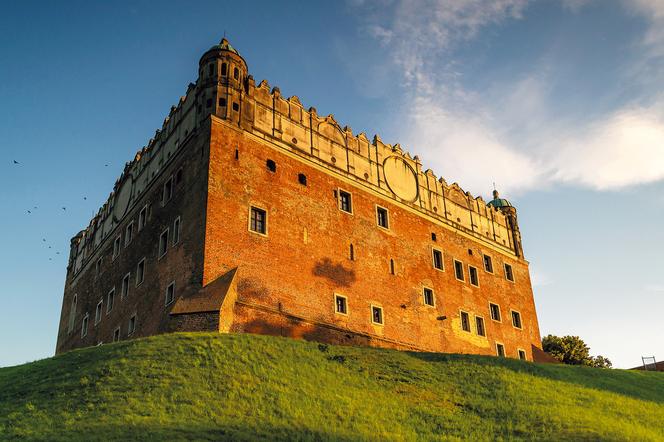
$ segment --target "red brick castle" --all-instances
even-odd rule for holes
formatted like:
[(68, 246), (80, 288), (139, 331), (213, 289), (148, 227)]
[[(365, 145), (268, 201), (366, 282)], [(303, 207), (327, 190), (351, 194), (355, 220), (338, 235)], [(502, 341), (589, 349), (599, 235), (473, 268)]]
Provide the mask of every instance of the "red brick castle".
[(496, 193), (488, 203), (424, 169), (418, 157), (362, 133), (356, 135), (329, 116), (319, 116), (314, 108), (305, 109), (297, 97), (284, 98), (264, 80), (257, 86), (239, 52), (224, 39), (201, 56), (197, 78), (149, 142), (125, 168), (108, 199), (87, 227), (72, 239), (57, 342), (57, 353), (84, 346), (175, 331), (247, 332), (287, 336), (333, 343), (368, 345), (412, 350), (500, 355), (531, 360), (542, 350), (527, 261), (523, 256), (516, 209)]

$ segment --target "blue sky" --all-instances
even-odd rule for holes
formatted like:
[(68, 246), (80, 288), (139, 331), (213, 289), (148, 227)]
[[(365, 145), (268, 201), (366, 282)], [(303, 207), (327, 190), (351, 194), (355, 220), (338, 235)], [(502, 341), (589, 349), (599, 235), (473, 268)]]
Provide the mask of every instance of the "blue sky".
[(0, 2), (0, 228), (3, 246), (0, 250), (0, 300), (0, 366), (12, 365), (53, 355), (62, 298), (69, 239), (85, 225), (105, 200), (125, 162), (146, 143), (196, 75), (198, 58), (225, 33), (246, 59), (251, 73), (324, 114), (333, 113), (341, 124), (401, 145), (446, 179), (488, 199), (494, 183), (518, 208), (526, 258), (530, 261), (541, 333), (581, 335), (595, 354), (604, 354), (619, 367), (638, 366), (642, 355), (664, 357), (664, 259), (660, 250), (664, 240), (664, 23), (664, 2), (657, 0), (622, 0), (370, 1), (355, 0), (344, 2), (160, 2), (158, 9), (153, 2)]

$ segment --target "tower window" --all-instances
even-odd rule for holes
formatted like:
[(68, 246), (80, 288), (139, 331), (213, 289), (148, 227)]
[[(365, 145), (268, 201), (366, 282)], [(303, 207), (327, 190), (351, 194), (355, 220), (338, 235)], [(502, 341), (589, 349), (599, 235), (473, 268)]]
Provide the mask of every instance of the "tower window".
[(139, 232), (146, 224), (147, 218), (147, 205), (140, 210), (138, 220), (138, 228)]
[(335, 295), (335, 312), (339, 314), (346, 315), (348, 314), (347, 298), (343, 296), (336, 294)]
[(437, 242), (437, 237), (436, 233), (433, 233), (432, 231), (431, 236), (431, 240), (435, 242), (436, 240)]
[(181, 222), (180, 217), (177, 217), (174, 222), (173, 229), (173, 245), (175, 245), (179, 242), (181, 226)]
[(339, 209), (343, 211), (348, 213), (352, 213), (352, 197), (350, 193), (342, 190), (339, 190)]
[(227, 65), (226, 63), (222, 63), (221, 70), (221, 74), (222, 76), (226, 76), (227, 74)]
[(119, 236), (117, 236), (114, 241), (113, 248), (113, 258), (117, 257), (120, 251), (121, 241), (121, 237)]
[(162, 232), (159, 239), (159, 258), (161, 258), (166, 254), (168, 247), (169, 228), (168, 230), (168, 228)]
[(144, 281), (145, 267), (145, 258), (144, 258), (138, 263), (137, 267), (136, 276), (136, 286), (138, 286)]
[(219, 98), (219, 106), (222, 107), (226, 107), (226, 105), (227, 103), (225, 98)]
[(485, 271), (489, 273), (493, 273), (493, 267), (492, 260), (491, 256), (485, 254), (484, 256), (483, 254), (483, 259), (484, 267)]
[(439, 250), (435, 249), (432, 249), (433, 265), (435, 269), (443, 271), (444, 269), (443, 257), (443, 253)]
[(130, 273), (127, 273), (124, 277), (122, 281), (121, 292), (121, 299), (128, 295), (129, 285)]
[(469, 276), (470, 284), (476, 287), (479, 287), (479, 281), (477, 268), (473, 267), (474, 266), (469, 266)]
[(454, 264), (455, 274), (456, 279), (460, 281), (465, 282), (465, 279), (463, 266), (462, 262), (458, 261), (459, 260), (454, 260)]
[(353, 261), (355, 257), (354, 254), (354, 247), (352, 243), (351, 243), (349, 247), (349, 258), (352, 262)]
[(213, 76), (214, 72), (214, 64), (210, 63), (208, 67), (208, 70), (209, 76)]
[(164, 184), (162, 194), (162, 205), (164, 205), (171, 199), (173, 192), (173, 179), (174, 178), (170, 177), (169, 178)]
[(267, 213), (265, 210), (255, 207), (251, 207), (250, 212), (250, 230), (259, 234), (263, 235), (267, 235)]
[(427, 287), (426, 286), (423, 290), (424, 304), (430, 306), (435, 306), (435, 302), (434, 293), (432, 289)]
[(504, 345), (500, 343), (496, 343), (496, 350), (497, 356), (501, 357), (505, 357), (505, 350)]
[(490, 315), (492, 320), (499, 322), (501, 322), (501, 314), (499, 305), (498, 305), (494, 303), (489, 303), (490, 309)]
[(508, 281), (514, 282), (514, 278), (512, 266), (509, 264), (506, 263), (504, 264), (505, 276)]
[(166, 290), (165, 301), (165, 305), (169, 305), (174, 299), (175, 282), (173, 280), (168, 286)]
[(484, 325), (484, 319), (481, 317), (477, 316), (475, 317), (476, 325), (476, 329), (477, 335), (485, 337), (486, 333)]
[(103, 304), (103, 300), (102, 300), (100, 301), (99, 301), (96, 307), (95, 314), (95, 320), (94, 324), (97, 325), (101, 320), (102, 316)]
[(513, 326), (518, 329), (522, 329), (522, 325), (520, 313), (516, 311), (511, 311), (512, 321)]
[(239, 79), (239, 70), (236, 66), (236, 68), (234, 68), (233, 75), (234, 79), (237, 80)]
[(390, 274), (395, 275), (395, 269), (394, 260), (392, 259), (390, 259)]
[(380, 325), (383, 325), (383, 310), (381, 307), (375, 306), (371, 306), (372, 316), (372, 323)]
[(135, 314), (129, 319), (128, 328), (128, 335), (130, 335), (134, 333), (136, 328), (136, 314)]
[(269, 159), (266, 162), (266, 166), (269, 171), (272, 172), (276, 172), (276, 164), (273, 160)]
[(86, 313), (82, 321), (81, 336), (83, 339), (86, 335), (87, 337), (89, 319), (89, 315)]
[(232, 107), (233, 111), (239, 111), (239, 107), (238, 103), (234, 102), (233, 101)]
[(378, 226), (383, 227), (381, 228), (389, 229), (389, 223), (388, 210), (385, 208), (378, 206), (377, 205), (376, 210), (377, 222)]
[(467, 312), (461, 311), (460, 313), (461, 327), (463, 331), (470, 332), (471, 330), (469, 319), (469, 315)]
[(299, 175), (298, 173), (298, 180), (299, 184), (306, 186), (307, 184), (307, 178), (305, 174), (300, 173)]
[(107, 314), (111, 312), (113, 308), (114, 304), (115, 291), (115, 287), (109, 291), (109, 292), (107, 296), (107, 310), (106, 312)]
[(114, 331), (113, 338), (113, 342), (117, 342), (120, 341), (120, 327), (117, 327)]
[(134, 222), (132, 221), (126, 226), (125, 237), (125, 247), (132, 241), (134, 228)]
[(525, 360), (527, 359), (525, 350), (521, 349), (518, 349), (518, 356), (520, 360)]

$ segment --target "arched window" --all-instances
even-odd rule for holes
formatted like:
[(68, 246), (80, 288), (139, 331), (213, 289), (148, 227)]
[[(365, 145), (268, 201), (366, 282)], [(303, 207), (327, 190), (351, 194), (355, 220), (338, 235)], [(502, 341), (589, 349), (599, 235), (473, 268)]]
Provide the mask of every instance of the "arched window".
[(234, 72), (233, 73), (234, 79), (239, 79), (239, 70), (238, 68), (234, 68)]
[(75, 319), (77, 303), (77, 295), (74, 295), (73, 300), (72, 298), (72, 303), (69, 314), (69, 318), (68, 331), (70, 333), (73, 331)]
[(221, 74), (222, 76), (226, 76), (227, 74), (227, 65), (226, 63), (222, 63), (221, 70)]

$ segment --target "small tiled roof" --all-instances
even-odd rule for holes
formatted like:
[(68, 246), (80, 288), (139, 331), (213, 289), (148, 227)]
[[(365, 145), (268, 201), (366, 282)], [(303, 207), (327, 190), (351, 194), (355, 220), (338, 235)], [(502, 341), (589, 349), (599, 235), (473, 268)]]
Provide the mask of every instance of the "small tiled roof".
[(175, 315), (196, 313), (217, 312), (220, 310), (224, 300), (233, 286), (234, 279), (237, 272), (237, 266), (218, 278), (203, 288), (193, 296), (178, 299), (170, 313), (171, 315)]
[(222, 39), (219, 44), (216, 45), (210, 48), (210, 50), (226, 50), (234, 53), (238, 55), (240, 55), (238, 51), (232, 46), (226, 38), (222, 38)]

